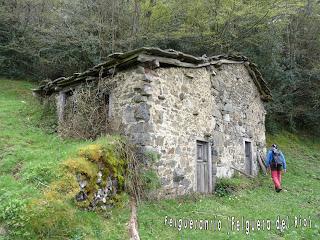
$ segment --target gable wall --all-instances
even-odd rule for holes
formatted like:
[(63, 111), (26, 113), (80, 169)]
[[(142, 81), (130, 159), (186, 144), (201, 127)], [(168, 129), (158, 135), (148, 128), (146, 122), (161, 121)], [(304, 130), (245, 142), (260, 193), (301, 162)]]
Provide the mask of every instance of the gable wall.
[[(205, 140), (212, 144), (213, 173), (220, 177), (230, 177), (235, 172), (229, 167), (232, 165), (239, 169), (244, 170), (245, 155), (244, 150), (244, 140), (251, 141), (253, 156), (252, 162), (253, 166), (252, 174), (257, 174), (256, 149), (263, 150), (265, 145), (265, 130), (264, 125), (265, 111), (257, 89), (244, 66), (240, 64), (221, 65), (220, 70), (213, 68), (190, 69), (174, 68), (162, 68), (154, 70), (152, 78), (152, 93), (150, 113), (153, 130), (152, 138), (149, 147), (160, 153), (161, 157), (157, 169), (161, 179), (164, 194), (182, 194), (196, 190), (196, 140)], [(218, 73), (215, 77), (213, 72)]]

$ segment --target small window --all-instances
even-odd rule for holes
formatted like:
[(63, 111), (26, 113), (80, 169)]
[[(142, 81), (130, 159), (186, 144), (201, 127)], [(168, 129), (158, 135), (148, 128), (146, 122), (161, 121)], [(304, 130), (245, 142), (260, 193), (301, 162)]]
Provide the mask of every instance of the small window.
[(107, 118), (110, 118), (111, 116), (111, 110), (110, 112), (111, 104), (111, 98), (110, 94), (104, 94), (103, 96), (104, 100), (106, 115)]

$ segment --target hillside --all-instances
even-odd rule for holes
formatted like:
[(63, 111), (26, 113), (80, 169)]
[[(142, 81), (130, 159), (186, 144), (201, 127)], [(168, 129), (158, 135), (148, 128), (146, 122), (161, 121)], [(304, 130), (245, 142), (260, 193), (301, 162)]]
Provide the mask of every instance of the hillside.
[[(140, 207), (138, 212), (141, 238), (146, 239), (265, 239), (319, 239), (320, 235), (320, 193), (320, 171), (319, 167), (320, 159), (320, 141), (315, 142), (307, 138), (301, 138), (285, 132), (275, 136), (268, 136), (268, 146), (275, 142), (280, 146), (287, 158), (288, 171), (283, 177), (283, 185), (284, 191), (276, 193), (273, 188), (270, 175), (266, 177), (261, 175), (256, 179), (250, 180), (240, 177), (220, 182), (219, 186), (221, 187), (215, 196), (194, 196), (190, 198), (184, 198), (151, 203), (145, 203)], [(178, 220), (208, 220), (221, 221), (221, 233), (217, 230), (199, 230), (191, 229), (178, 231), (177, 227), (170, 227), (170, 218)], [(244, 231), (241, 224), (239, 233), (235, 228), (232, 232), (231, 225), (232, 216), (241, 223), (243, 217), (244, 221), (249, 220), (250, 224), (265, 220), (271, 220), (271, 230), (248, 230), (244, 224)], [(311, 219), (312, 228), (294, 227), (294, 216)], [(289, 228), (282, 231), (274, 228), (279, 215), (281, 220), (289, 218)], [(163, 224), (167, 215), (167, 225)], [(230, 235), (226, 234), (229, 229)]]
[[(284, 191), (277, 193), (273, 191), (270, 176), (260, 176), (256, 179), (250, 180), (239, 176), (230, 180), (221, 180), (218, 185), (217, 193), (213, 196), (204, 196), (194, 195), (173, 200), (151, 201), (141, 203), (138, 209), (139, 230), (141, 239), (294, 239), (320, 239), (320, 183), (320, 140), (302, 137), (284, 132), (275, 135), (268, 137), (268, 144), (277, 143), (284, 153), (287, 159), (288, 171), (283, 178)], [(71, 203), (62, 202), (53, 209), (44, 207), (35, 213), (29, 205), (37, 200), (53, 181), (59, 179), (59, 163), (75, 153), (79, 147), (92, 142), (90, 141), (63, 140), (54, 133), (50, 133), (51, 128), (44, 128), (42, 122), (47, 121), (41, 113), (41, 107), (32, 96), (30, 89), (34, 87), (32, 83), (24, 81), (2, 80), (0, 86), (0, 239), (128, 239), (127, 224), (129, 220), (129, 210), (127, 206), (115, 209), (108, 216), (79, 210)], [(170, 219), (197, 220), (214, 220), (217, 224), (221, 219), (221, 231), (217, 230), (217, 225), (211, 230), (191, 229), (178, 231), (178, 225), (170, 227)], [(242, 221), (250, 220), (253, 224), (260, 220), (271, 220), (271, 230), (248, 230), (231, 230), (231, 224), (227, 217)], [(311, 227), (294, 227), (294, 216), (311, 220)], [(282, 219), (288, 219), (289, 227), (283, 231), (274, 229), (278, 215)], [(36, 216), (38, 221), (31, 221)]]
[(28, 209), (29, 203), (39, 199), (50, 183), (59, 177), (59, 164), (69, 156), (73, 154), (79, 147), (92, 142), (88, 141), (63, 140), (55, 134), (49, 134), (50, 129), (41, 129), (41, 122), (47, 120), (41, 113), (41, 107), (32, 96), (31, 90), (35, 85), (25, 81), (0, 80), (0, 207), (0, 239), (125, 239), (127, 235), (126, 224), (129, 220), (129, 208), (115, 209), (110, 216), (104, 216), (91, 212), (81, 211), (75, 208), (71, 203), (56, 205), (51, 209), (41, 205), (37, 208), (37, 212), (33, 212)]

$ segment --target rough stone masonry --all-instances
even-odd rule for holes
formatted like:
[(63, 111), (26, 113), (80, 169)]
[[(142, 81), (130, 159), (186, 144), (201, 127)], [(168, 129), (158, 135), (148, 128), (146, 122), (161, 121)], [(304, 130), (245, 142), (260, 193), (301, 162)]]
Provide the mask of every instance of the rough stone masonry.
[(173, 196), (196, 192), (211, 193), (214, 189), (216, 177), (231, 177), (234, 173), (234, 167), (251, 175), (257, 175), (258, 167), (256, 159), (258, 151), (265, 151), (265, 116), (264, 101), (271, 99), (270, 92), (256, 66), (242, 56), (229, 56), (221, 55), (208, 58), (200, 58), (170, 50), (165, 51), (153, 48), (143, 48), (128, 53), (111, 55), (109, 61), (86, 71), (86, 73), (76, 74), (72, 77), (54, 80), (34, 91), (37, 95), (45, 96), (56, 94), (60, 96), (58, 104), (61, 114), (64, 102), (69, 99), (61, 99), (61, 93), (70, 90), (70, 85), (74, 88), (81, 87), (84, 81), (106, 81), (113, 86), (108, 100), (109, 108), (108, 116), (113, 123), (113, 128), (120, 131), (145, 151), (158, 153), (160, 157), (155, 163), (155, 168), (161, 181), (160, 196)]

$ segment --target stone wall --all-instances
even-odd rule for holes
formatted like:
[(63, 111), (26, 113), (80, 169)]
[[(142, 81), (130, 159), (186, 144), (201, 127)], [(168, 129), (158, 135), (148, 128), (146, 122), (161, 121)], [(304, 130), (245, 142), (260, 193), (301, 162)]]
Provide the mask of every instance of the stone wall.
[(111, 93), (110, 100), (110, 124), (112, 125), (112, 129), (125, 135), (134, 143), (144, 147), (150, 145), (151, 137), (153, 135), (154, 129), (152, 123), (150, 113), (150, 109), (152, 105), (151, 90), (150, 80), (146, 78), (144, 67), (136, 67), (118, 73), (111, 79), (104, 79), (115, 86)]
[(195, 186), (196, 152), (196, 140), (204, 140), (210, 137), (215, 126), (215, 121), (212, 115), (212, 111), (214, 104), (210, 89), (210, 72), (204, 68), (194, 69), (171, 68), (165, 69), (164, 68), (155, 70), (156, 74), (153, 83), (153, 107), (151, 110), (152, 122), (154, 123), (155, 133), (154, 141), (150, 144), (161, 154), (161, 159), (157, 164), (158, 168), (158, 172), (161, 177), (161, 181), (163, 185), (163, 193), (180, 195), (194, 190)]
[(253, 175), (257, 174), (258, 168), (256, 158), (256, 154), (257, 150), (265, 151), (265, 110), (258, 91), (250, 76), (247, 74), (247, 70), (243, 65), (237, 64), (235, 65), (223, 65), (220, 71), (217, 71), (217, 75), (212, 79), (213, 85), (212, 91), (215, 103), (214, 106), (214, 112), (216, 116), (216, 125), (213, 134), (214, 146), (216, 150), (218, 171), (216, 176), (231, 176), (233, 172), (230, 168), (231, 163), (240, 169), (244, 169), (244, 162), (245, 158), (244, 149), (244, 141), (252, 141), (253, 165)]
[(137, 66), (118, 73), (112, 78), (103, 79), (114, 86), (110, 96), (109, 121), (115, 131), (120, 132), (128, 136), (131, 141), (141, 146), (143, 150), (156, 152), (160, 154), (160, 159), (155, 163), (155, 167), (161, 180), (162, 187), (160, 195), (180, 195), (196, 191), (196, 140), (208, 141), (212, 148), (213, 174), (219, 177), (231, 177), (235, 171), (230, 166), (245, 170), (245, 152), (244, 148), (245, 140), (252, 143), (252, 162), (253, 166), (251, 174), (256, 175), (258, 170), (256, 162), (256, 150), (265, 150), (265, 110), (257, 88), (249, 75), (245, 66), (240, 64), (223, 64), (217, 68), (213, 67), (191, 69), (174, 67), (153, 69)]
[(163, 186), (162, 193), (172, 195), (179, 195), (196, 191), (196, 140), (206, 140), (212, 144), (213, 173), (220, 177), (231, 177), (234, 172), (231, 166), (244, 170), (245, 157), (244, 142), (249, 140), (252, 145), (252, 162), (253, 166), (251, 174), (256, 175), (258, 170), (256, 162), (256, 151), (265, 149), (265, 129), (264, 125), (265, 111), (258, 91), (244, 65), (240, 64), (221, 65), (218, 69), (212, 67), (195, 69), (171, 68), (160, 68), (148, 73), (152, 88), (150, 102), (150, 121), (152, 125), (152, 131), (149, 148), (161, 153), (161, 159), (157, 164), (157, 168)]

